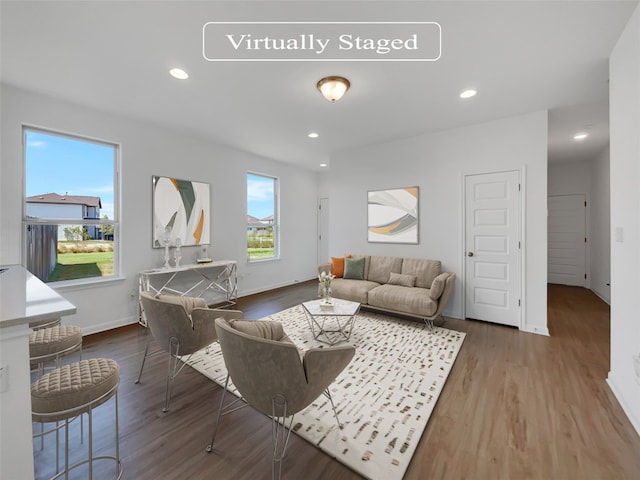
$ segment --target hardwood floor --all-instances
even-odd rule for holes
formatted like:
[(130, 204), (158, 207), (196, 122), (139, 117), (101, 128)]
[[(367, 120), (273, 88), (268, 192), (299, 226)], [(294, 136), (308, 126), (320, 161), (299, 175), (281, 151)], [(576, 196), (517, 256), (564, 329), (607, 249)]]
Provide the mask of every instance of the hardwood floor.
[[(516, 329), (483, 322), (448, 319), (442, 325), (468, 334), (404, 479), (408, 480), (437, 479), (617, 479), (640, 479), (640, 439), (605, 382), (609, 367), (609, 307), (587, 289), (550, 285), (548, 289), (550, 337), (520, 332)], [(270, 479), (271, 426), (267, 418), (247, 408), (223, 418), (215, 453), (205, 453), (214, 422), (214, 409), (218, 404), (221, 388), (188, 367), (176, 378), (170, 413), (162, 414), (166, 355), (148, 359), (141, 384), (134, 385), (147, 332), (137, 324), (85, 337), (83, 357), (101, 356), (116, 359), (121, 366), (120, 401), (120, 444), (126, 479)], [(293, 434), (284, 466), (284, 478), (345, 480), (362, 478)], [(270, 292), (239, 299), (238, 306), (248, 318), (261, 318), (316, 296), (315, 280)], [(113, 401), (94, 410), (97, 449), (113, 446)], [(37, 479), (48, 475), (55, 450), (49, 437), (45, 449), (35, 453)], [(72, 438), (72, 448), (81, 449), (77, 435)]]

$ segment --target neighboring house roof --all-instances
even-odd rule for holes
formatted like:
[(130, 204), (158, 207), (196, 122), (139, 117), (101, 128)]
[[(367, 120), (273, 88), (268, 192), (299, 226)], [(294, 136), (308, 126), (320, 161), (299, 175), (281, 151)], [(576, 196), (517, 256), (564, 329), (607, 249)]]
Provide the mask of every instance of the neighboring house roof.
[(90, 207), (95, 207), (102, 208), (100, 197), (88, 196), (60, 195), (56, 193), (48, 193), (44, 194), (32, 196), (26, 198), (26, 203), (40, 203), (59, 204), (82, 205)]
[(262, 228), (260, 229), (268, 228), (270, 225), (262, 220), (250, 215), (247, 215), (247, 226), (253, 228)]

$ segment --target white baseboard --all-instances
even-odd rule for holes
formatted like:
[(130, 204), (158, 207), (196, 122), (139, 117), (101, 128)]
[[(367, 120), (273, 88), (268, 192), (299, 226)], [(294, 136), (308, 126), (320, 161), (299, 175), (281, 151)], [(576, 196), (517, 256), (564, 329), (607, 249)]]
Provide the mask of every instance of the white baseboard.
[(640, 420), (636, 418), (633, 414), (631, 410), (624, 400), (624, 399), (616, 385), (616, 384), (611, 375), (610, 371), (606, 380), (606, 381), (623, 410), (630, 421), (632, 425), (640, 437)]
[(610, 300), (609, 300), (601, 294), (601, 293), (594, 289), (591, 289), (592, 292), (602, 300), (609, 305), (610, 305)]
[(246, 290), (239, 291), (238, 296), (239, 298), (242, 297), (256, 294), (261, 293), (275, 289), (293, 285), (315, 279), (317, 277), (311, 277), (313, 278), (298, 280), (294, 280), (283, 282), (278, 283), (265, 286), (254, 289)]
[(94, 324), (88, 327), (82, 327), (83, 336), (86, 335), (98, 333), (113, 329), (131, 324), (138, 323), (138, 316), (132, 316), (98, 324)]
[(525, 332), (537, 334), (545, 336), (550, 336), (549, 331), (547, 327), (535, 326), (530, 325), (526, 325), (520, 330)]

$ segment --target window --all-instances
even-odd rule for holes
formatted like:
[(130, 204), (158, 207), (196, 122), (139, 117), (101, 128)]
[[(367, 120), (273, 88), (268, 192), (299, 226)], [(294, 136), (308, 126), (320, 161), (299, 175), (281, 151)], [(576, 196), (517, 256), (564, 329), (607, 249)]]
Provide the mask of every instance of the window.
[(247, 257), (249, 261), (255, 261), (279, 258), (278, 186), (278, 179), (253, 173), (247, 173)]
[(25, 264), (28, 270), (45, 282), (78, 281), (89, 278), (117, 276), (118, 241), (117, 172), (118, 146), (113, 144), (26, 127), (23, 133), (25, 172), (25, 189), (23, 215), (25, 238)]

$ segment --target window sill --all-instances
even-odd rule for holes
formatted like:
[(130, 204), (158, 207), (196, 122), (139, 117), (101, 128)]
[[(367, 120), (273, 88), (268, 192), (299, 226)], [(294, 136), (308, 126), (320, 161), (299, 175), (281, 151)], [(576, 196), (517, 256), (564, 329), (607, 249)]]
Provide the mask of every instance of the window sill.
[(253, 259), (247, 259), (247, 264), (252, 264), (267, 263), (280, 261), (280, 257), (269, 257), (271, 258)]
[(109, 285), (110, 284), (120, 283), (126, 280), (126, 277), (120, 276), (111, 276), (106, 278), (98, 277), (83, 279), (63, 281), (47, 283), (49, 287), (57, 291), (59, 290), (63, 291), (70, 290), (79, 290), (83, 289)]

